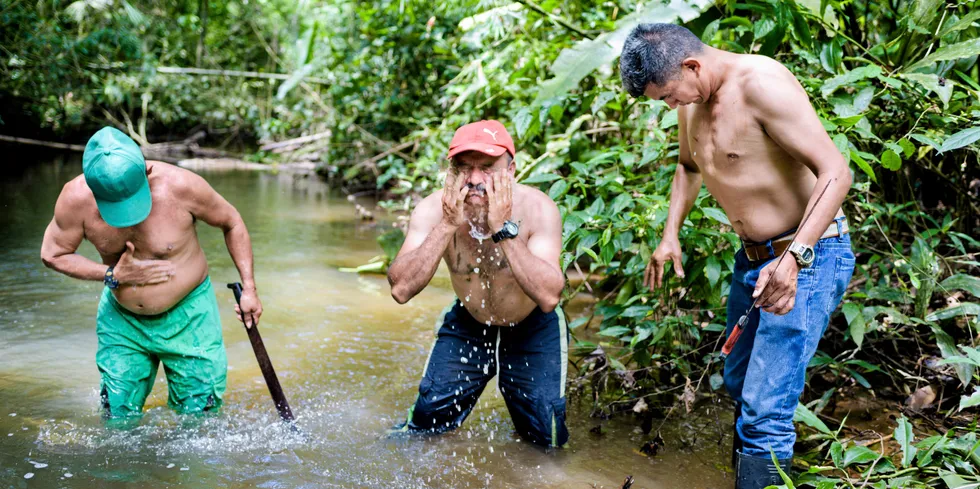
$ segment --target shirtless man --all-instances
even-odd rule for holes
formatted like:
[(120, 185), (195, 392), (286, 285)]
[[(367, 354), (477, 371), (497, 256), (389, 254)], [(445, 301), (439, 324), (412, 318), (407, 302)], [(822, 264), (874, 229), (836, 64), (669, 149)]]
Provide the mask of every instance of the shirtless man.
[[(255, 290), (250, 236), (237, 210), (194, 173), (160, 162), (145, 162), (139, 147), (128, 136), (113, 128), (102, 128), (88, 142), (83, 157), (83, 174), (66, 183), (56, 203), (54, 216), (44, 235), (40, 256), (46, 266), (74, 278), (105, 283), (97, 315), (98, 352), (95, 359), (101, 375), (101, 399), (105, 417), (127, 424), (140, 416), (145, 399), (152, 389), (159, 362), (163, 361), (169, 389), (168, 404), (182, 414), (215, 411), (221, 406), (226, 384), (227, 365), (217, 302), (208, 275), (207, 259), (199, 244), (195, 226), (198, 219), (223, 230), (229, 252), (240, 273), (244, 288), (241, 303), (248, 325), (257, 324), (263, 310)], [(103, 260), (101, 264), (75, 253), (84, 238), (92, 242)]]
[(568, 331), (558, 303), (565, 281), (559, 265), (563, 227), (557, 205), (540, 190), (514, 183), (514, 143), (502, 124), (496, 121), (479, 121), (457, 129), (447, 155), (452, 162), (443, 189), (422, 200), (412, 214), (405, 242), (389, 269), (388, 277), (394, 299), (402, 305), (427, 286), (442, 259), (448, 266), (456, 298), (437, 323), (436, 339), (420, 384), (418, 396), (405, 422), (395, 430), (410, 432), (443, 432), (455, 429), (466, 419), (489, 380), (499, 373), (498, 384), (518, 433), (527, 440), (543, 446), (563, 446), (569, 437), (565, 422), (565, 389)]
[[(653, 254), (645, 276), (646, 285), (660, 286), (666, 262), (673, 262), (674, 273), (683, 278), (682, 257), (678, 234), (703, 182), (727, 214), (735, 232), (742, 238), (742, 249), (738, 251), (728, 303), (728, 333), (756, 296), (761, 307), (753, 310), (742, 337), (726, 361), (724, 375), (726, 388), (736, 401), (736, 468), (738, 489), (753, 489), (782, 484), (769, 455), (772, 449), (784, 468), (789, 469), (795, 438), (793, 415), (805, 382), (805, 370), (828, 323), (830, 315), (841, 300), (854, 268), (854, 258), (841, 205), (853, 181), (848, 167), (818, 119), (803, 88), (786, 68), (768, 57), (728, 53), (705, 45), (687, 29), (671, 24), (643, 24), (634, 29), (624, 45), (619, 68), (625, 89), (634, 97), (646, 96), (678, 109), (679, 156), (663, 238)], [(776, 256), (788, 249), (790, 254), (776, 270)], [(796, 229), (812, 206), (812, 215), (803, 229)], [(828, 188), (820, 203), (815, 203), (824, 187)]]

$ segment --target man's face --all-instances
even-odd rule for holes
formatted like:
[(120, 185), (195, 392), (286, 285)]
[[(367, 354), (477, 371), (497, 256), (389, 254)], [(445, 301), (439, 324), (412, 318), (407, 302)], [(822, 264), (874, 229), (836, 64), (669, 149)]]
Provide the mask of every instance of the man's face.
[(661, 87), (652, 83), (649, 84), (643, 94), (652, 99), (664, 101), (670, 109), (694, 103), (699, 104), (704, 102), (703, 96), (698, 89), (698, 71), (685, 65), (681, 69), (680, 76), (670, 80)]
[(470, 188), (466, 200), (467, 205), (483, 206), (487, 203), (486, 188), (490, 185), (494, 174), (513, 174), (515, 166), (506, 152), (499, 157), (490, 155), (477, 151), (467, 151), (454, 156), (454, 162), (450, 169), (460, 175)]

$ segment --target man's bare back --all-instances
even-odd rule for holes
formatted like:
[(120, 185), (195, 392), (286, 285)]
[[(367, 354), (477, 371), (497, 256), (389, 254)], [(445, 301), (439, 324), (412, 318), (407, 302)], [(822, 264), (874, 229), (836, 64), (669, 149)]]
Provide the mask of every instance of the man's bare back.
[(745, 90), (757, 90), (762, 83), (766, 90), (797, 91), (804, 95), (795, 102), (806, 102), (798, 112), (812, 111), (798, 82), (786, 68), (768, 57), (742, 54), (732, 66), (727, 78), (705, 103), (685, 105), (678, 108), (681, 149), (680, 162), (701, 174), (707, 188), (726, 212), (736, 233), (747, 241), (764, 241), (797, 226), (803, 216), (817, 180), (813, 171), (797, 160), (771, 138), (764, 123), (765, 118)]

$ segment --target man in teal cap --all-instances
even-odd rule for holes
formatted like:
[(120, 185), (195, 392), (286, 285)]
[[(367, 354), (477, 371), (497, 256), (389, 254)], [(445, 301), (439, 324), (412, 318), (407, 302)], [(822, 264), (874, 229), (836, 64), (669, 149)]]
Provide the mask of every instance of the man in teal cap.
[[(197, 238), (195, 223), (199, 220), (223, 230), (227, 247), (240, 274), (244, 289), (238, 314), (250, 326), (257, 323), (262, 313), (253, 278), (253, 259), (249, 234), (239, 213), (200, 176), (169, 164), (145, 160), (137, 144), (120, 131), (107, 127), (97, 132), (88, 142), (83, 157), (83, 173), (66, 184), (55, 205), (54, 217), (45, 232), (40, 255), (46, 266), (76, 279), (102, 281), (105, 285), (97, 315), (98, 352), (95, 359), (101, 375), (101, 401), (108, 418), (138, 418), (156, 377), (159, 361), (164, 365), (169, 387), (169, 405), (181, 413), (200, 413), (219, 409), (225, 389), (227, 365), (217, 302), (208, 275), (208, 264)], [(84, 238), (90, 241), (101, 255), (101, 264), (75, 253)]]

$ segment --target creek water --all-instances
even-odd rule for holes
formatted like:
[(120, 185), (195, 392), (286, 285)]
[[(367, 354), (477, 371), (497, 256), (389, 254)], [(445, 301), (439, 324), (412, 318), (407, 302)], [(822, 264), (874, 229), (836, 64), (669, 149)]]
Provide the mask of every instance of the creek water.
[[(512, 488), (620, 488), (627, 474), (635, 476), (634, 488), (725, 488), (733, 486), (726, 462), (730, 438), (724, 435), (725, 413), (710, 413), (694, 422), (677, 416), (662, 428), (667, 445), (655, 458), (639, 454), (638, 448), (647, 438), (627, 416), (604, 421), (589, 418), (590, 400), (569, 403), (570, 447), (547, 452), (524, 442), (515, 434), (501, 396), (490, 386), (469, 418), (457, 432), (434, 437), (385, 438), (385, 430), (403, 419), (415, 396), (439, 313), (454, 297), (444, 266), (427, 289), (403, 307), (393, 302), (384, 276), (343, 273), (338, 268), (359, 266), (381, 252), (374, 239), (386, 225), (359, 222), (353, 205), (317, 180), (262, 172), (202, 172), (203, 176), (242, 213), (252, 236), (260, 297), (265, 308), (260, 331), (306, 439), (281, 428), (242, 325), (233, 316), (234, 299), (224, 283), (240, 280), (224, 247), (222, 232), (202, 224), (197, 227), (220, 305), (229, 364), (228, 387), (221, 415), (209, 418), (181, 418), (166, 407), (166, 383), (162, 368), (139, 426), (130, 430), (106, 429), (99, 411), (95, 316), (102, 283), (73, 280), (45, 268), (39, 258), (40, 243), (62, 185), (81, 171), (78, 155), (44, 155), (5, 172), (0, 189), (0, 483), (0, 487), (143, 487)], [(78, 252), (94, 259), (95, 249), (85, 242)], [(682, 449), (675, 439), (700, 439)], [(602, 436), (589, 432), (602, 423)]]

